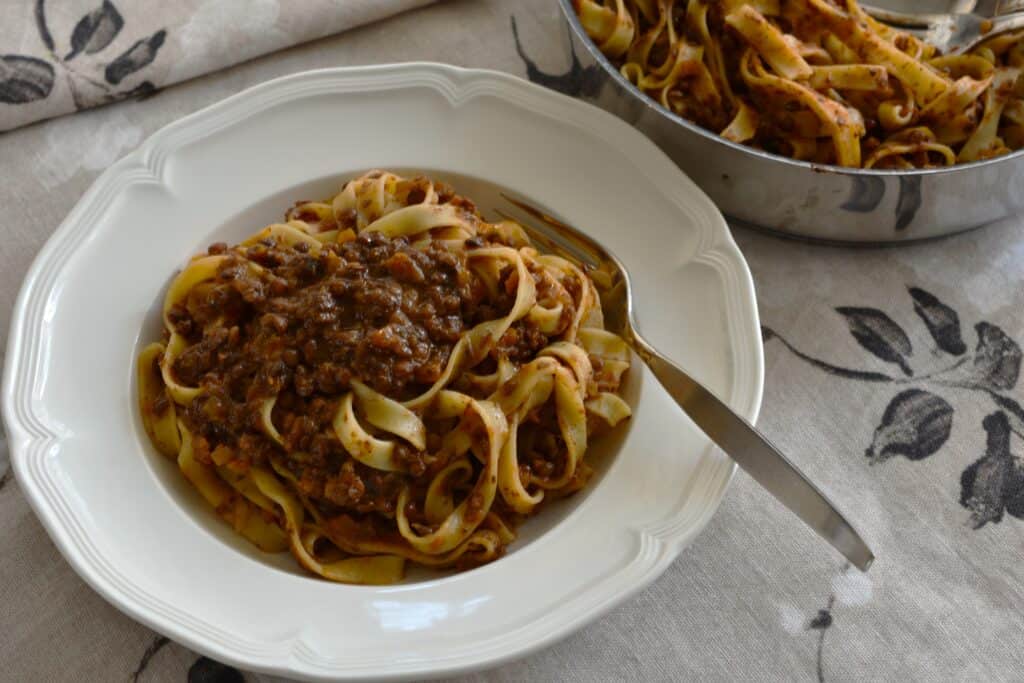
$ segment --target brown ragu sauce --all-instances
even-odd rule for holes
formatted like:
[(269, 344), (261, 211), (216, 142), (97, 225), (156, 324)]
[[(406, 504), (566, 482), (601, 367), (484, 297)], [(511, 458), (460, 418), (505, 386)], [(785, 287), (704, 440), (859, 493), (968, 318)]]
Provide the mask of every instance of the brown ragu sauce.
[[(516, 272), (502, 271), (499, 288), (507, 295), (486, 302), (484, 285), (467, 266), (465, 251), (450, 251), (441, 240), (413, 248), (405, 238), (390, 239), (377, 232), (365, 232), (346, 242), (326, 244), (316, 257), (302, 244), (292, 247), (268, 239), (249, 247), (212, 244), (208, 253), (228, 256), (214, 280), (195, 287), (185, 303), (168, 312), (172, 326), (191, 343), (173, 364), (172, 372), (181, 383), (205, 388), (185, 409), (182, 418), (194, 437), (195, 456), (200, 462), (225, 464), (242, 473), (252, 464), (274, 462), (292, 472), (298, 489), (329, 516), (348, 515), (361, 524), (372, 524), (369, 513), (393, 518), (399, 492), (406, 483), (425, 486), (439, 466), (430, 455), (439, 445), (435, 436), (424, 453), (400, 444), (395, 457), (409, 465), (410, 474), (382, 472), (365, 466), (347, 455), (330, 425), (340, 400), (355, 378), (399, 401), (420, 394), (439, 378), (458, 338), (477, 322), (505, 315), (515, 300)], [(548, 337), (524, 319), (511, 327), (480, 366), (491, 367), (503, 356), (517, 363), (528, 360), (550, 342)], [(277, 395), (272, 420), (284, 439), (284, 448), (264, 435), (258, 426), (261, 400)], [(542, 272), (534, 274), (539, 301), (553, 298), (555, 290)], [(568, 325), (576, 313), (571, 298), (566, 300), (560, 331)], [(465, 244), (467, 249), (489, 246), (490, 242), (477, 236)], [(446, 200), (472, 205), (442, 188), (440, 194)], [(261, 264), (262, 272), (245, 267), (245, 259)], [(423, 199), (410, 191), (409, 203)], [(415, 509), (409, 511), (412, 518), (422, 517)]]

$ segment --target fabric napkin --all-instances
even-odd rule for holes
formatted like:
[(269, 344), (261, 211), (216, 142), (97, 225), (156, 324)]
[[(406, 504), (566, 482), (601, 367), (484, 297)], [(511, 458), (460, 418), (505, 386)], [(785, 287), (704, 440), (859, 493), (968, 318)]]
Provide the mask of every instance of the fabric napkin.
[(146, 97), (162, 87), (300, 43), (330, 35), (436, 1), (432, 0), (173, 0), (166, 2), (139, 0), (4, 0), (0, 5), (0, 131), (129, 97)]

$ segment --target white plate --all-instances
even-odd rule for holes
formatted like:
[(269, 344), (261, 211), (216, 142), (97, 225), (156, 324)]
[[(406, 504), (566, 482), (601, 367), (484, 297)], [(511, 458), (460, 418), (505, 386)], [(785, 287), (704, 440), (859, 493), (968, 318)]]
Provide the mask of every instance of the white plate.
[(70, 565), (99, 593), (130, 616), (187, 646), (240, 667), (308, 679), (396, 678), (457, 673), (517, 657), (566, 635), (652, 582), (709, 521), (735, 468), (687, 419), (637, 362), (627, 388), (636, 413), (626, 432), (596, 448), (592, 456), (601, 474), (592, 488), (529, 521), (508, 556), (475, 571), (449, 575), (418, 575), (408, 584), (389, 587), (340, 586), (301, 574), (289, 556), (263, 556), (214, 517), (171, 464), (156, 453), (144, 437), (134, 401), (133, 366), (137, 349), (156, 335), (158, 302), (170, 276), (188, 256), (216, 240), (235, 241), (276, 219), (293, 200), (328, 196), (348, 177), (372, 167), (421, 170), (450, 179), (488, 213), (503, 187), (594, 233), (627, 263), (634, 277), (639, 321), (648, 337), (753, 421), (760, 403), (764, 366), (753, 287), (747, 267), (716, 208), (651, 142), (610, 114), (506, 75), (424, 63), (309, 72), (268, 82), (168, 126), (100, 176), (43, 249), (27, 276), (14, 313), (3, 386), (3, 407), (17, 480)]

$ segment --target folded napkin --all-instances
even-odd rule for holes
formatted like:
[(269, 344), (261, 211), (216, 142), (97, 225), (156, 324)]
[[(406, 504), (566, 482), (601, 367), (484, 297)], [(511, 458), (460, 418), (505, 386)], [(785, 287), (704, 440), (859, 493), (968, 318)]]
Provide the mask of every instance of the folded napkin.
[(127, 97), (144, 97), (165, 86), (296, 44), (330, 35), (429, 3), (435, 0), (166, 0), (3, 0), (0, 4), (0, 131)]

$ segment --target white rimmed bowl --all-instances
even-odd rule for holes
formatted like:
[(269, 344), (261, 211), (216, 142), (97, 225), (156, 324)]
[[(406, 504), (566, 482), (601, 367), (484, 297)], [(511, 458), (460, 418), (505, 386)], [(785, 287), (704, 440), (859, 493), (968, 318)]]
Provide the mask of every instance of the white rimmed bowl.
[(16, 477), (40, 519), (70, 564), (97, 591), (125, 613), (191, 648), (240, 667), (312, 680), (401, 678), (462, 672), (518, 657), (566, 635), (653, 581), (710, 520), (734, 470), (638, 364), (626, 389), (636, 414), (627, 430), (593, 448), (600, 476), (591, 488), (528, 522), (508, 557), (461, 575), (415, 574), (407, 584), (388, 587), (343, 586), (302, 575), (289, 556), (264, 556), (226, 528), (146, 440), (137, 413), (133, 382), (135, 353), (156, 334), (157, 304), (172, 273), (192, 254), (215, 240), (236, 240), (277, 219), (294, 200), (327, 196), (346, 178), (372, 167), (423, 171), (452, 180), (488, 214), (499, 204), (498, 191), (508, 190), (595, 234), (621, 257), (634, 275), (639, 322), (649, 338), (727, 399), (744, 417), (756, 419), (763, 384), (763, 360), (753, 286), (747, 267), (714, 205), (649, 141), (610, 114), (506, 75), (420, 63), (308, 72), (265, 83), (167, 126), (101, 175), (40, 252), (16, 301), (1, 395)]

